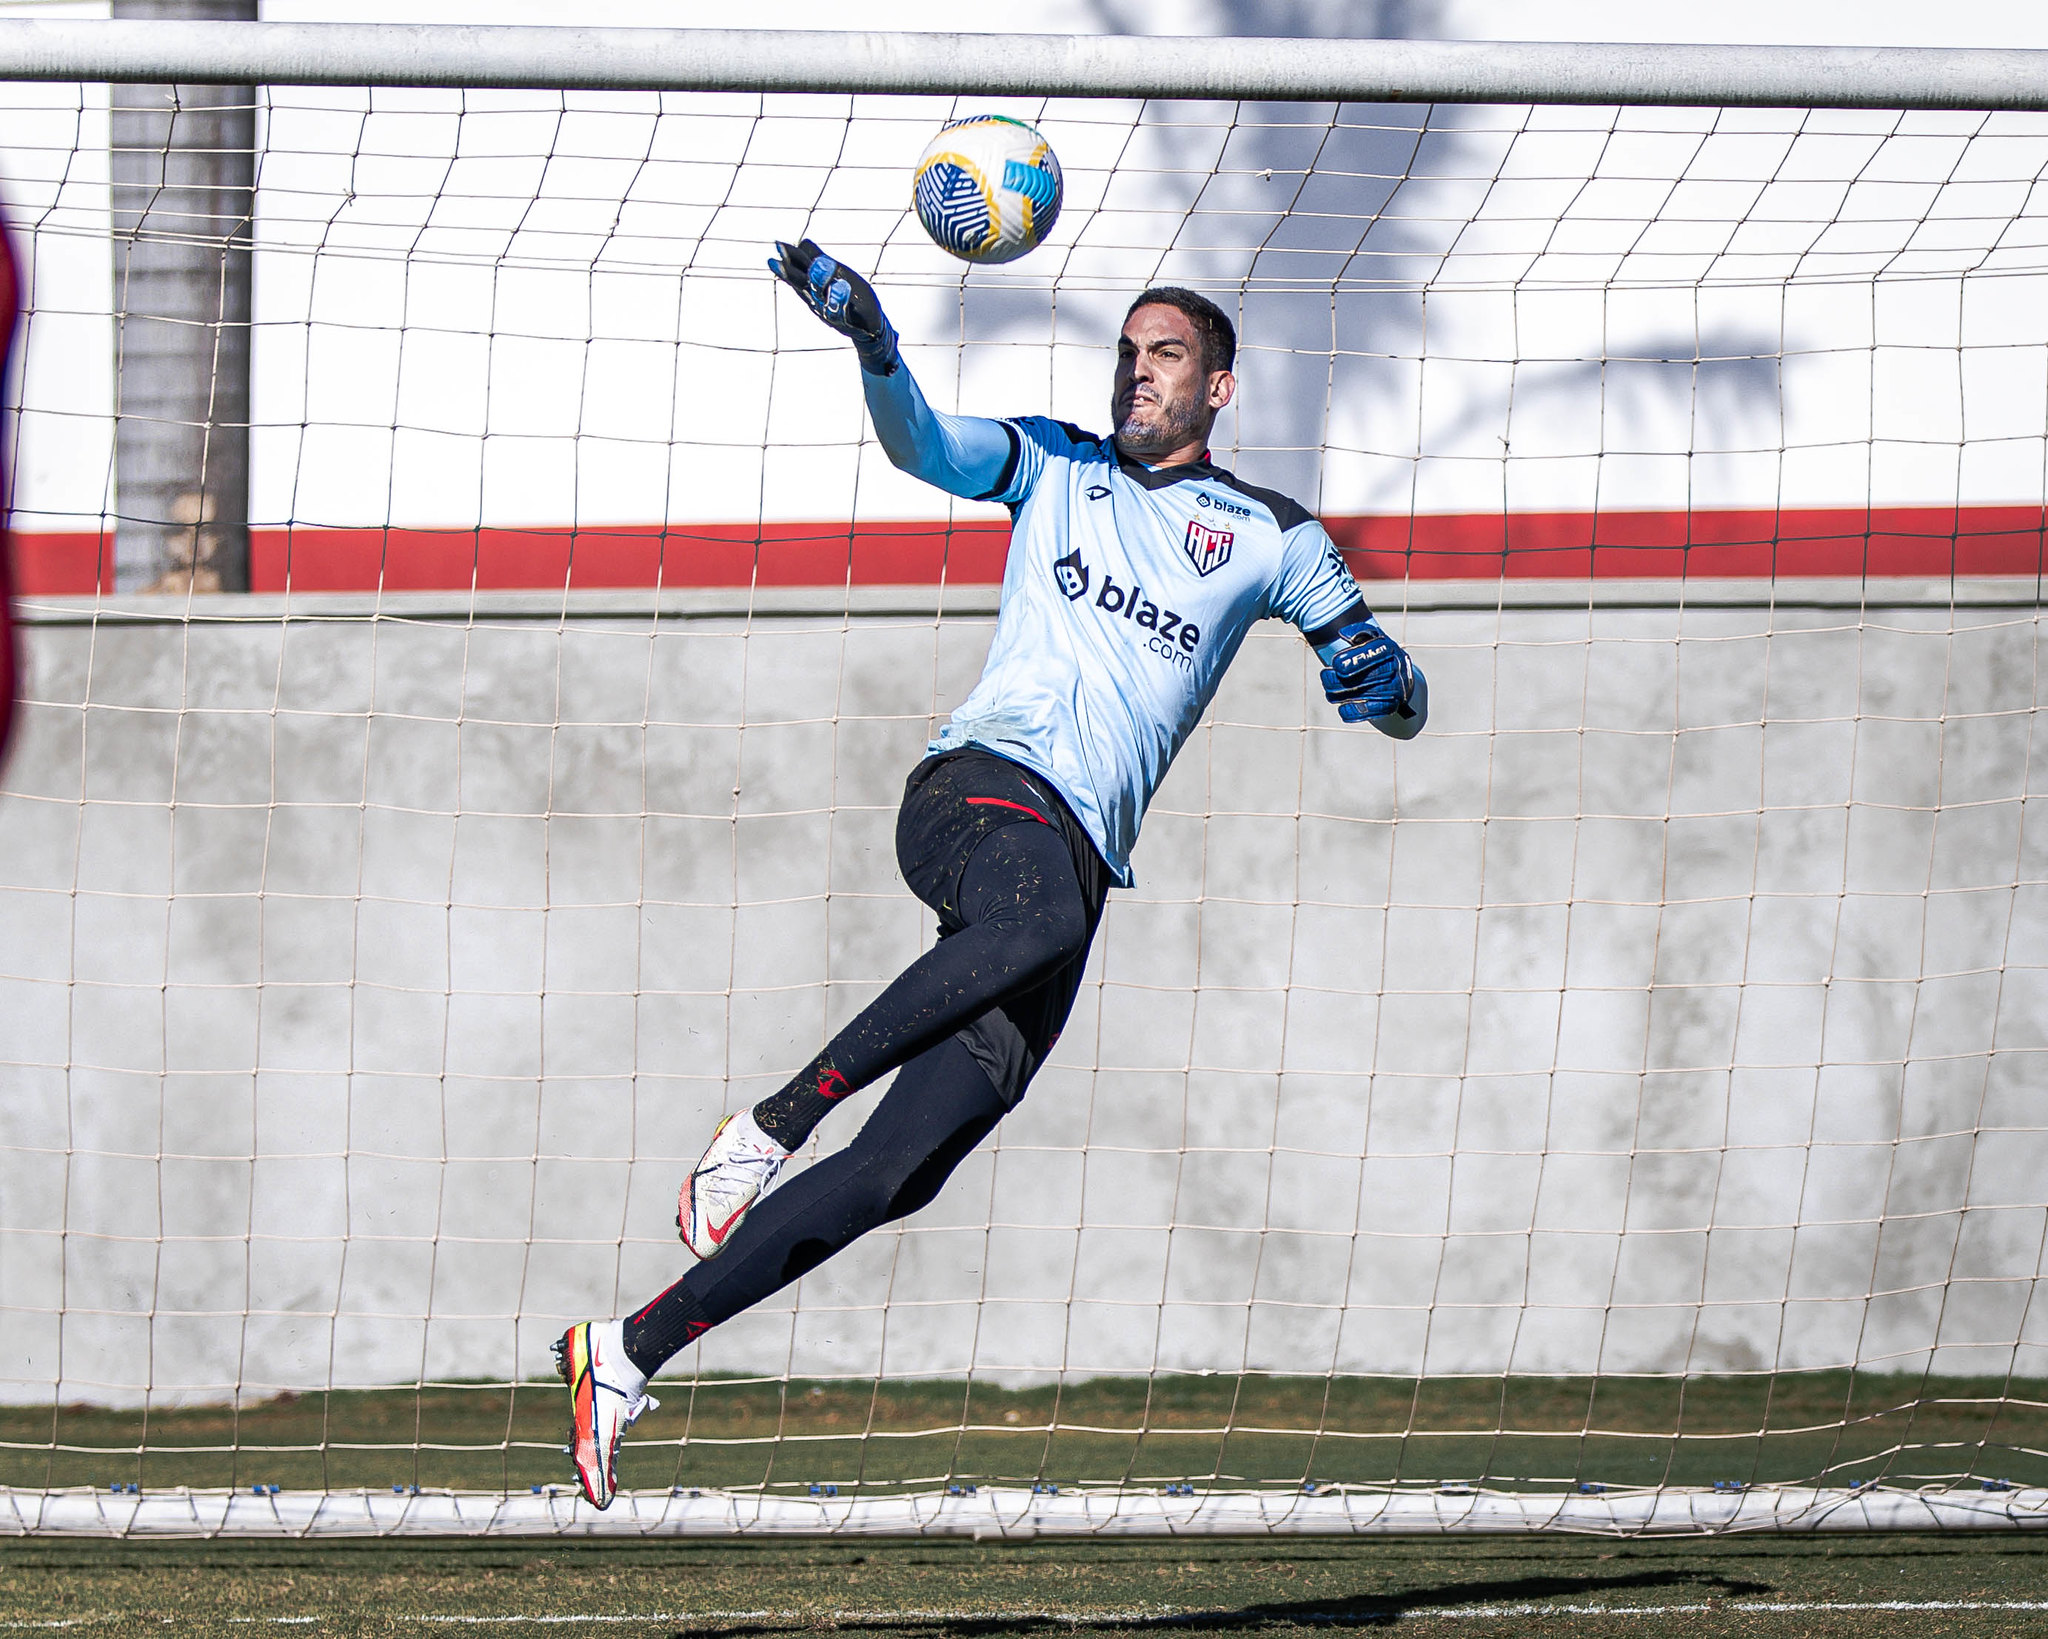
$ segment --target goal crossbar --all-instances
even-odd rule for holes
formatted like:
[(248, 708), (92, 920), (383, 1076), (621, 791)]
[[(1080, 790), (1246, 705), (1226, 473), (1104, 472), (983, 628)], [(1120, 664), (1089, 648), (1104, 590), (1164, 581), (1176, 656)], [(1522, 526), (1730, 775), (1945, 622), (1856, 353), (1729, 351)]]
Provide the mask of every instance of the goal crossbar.
[(1084, 36), (522, 26), (8, 19), (0, 22), (0, 80), (633, 90), (1207, 98), (1251, 100), (2009, 110), (2048, 110), (2048, 50), (1751, 46), (1411, 40)]

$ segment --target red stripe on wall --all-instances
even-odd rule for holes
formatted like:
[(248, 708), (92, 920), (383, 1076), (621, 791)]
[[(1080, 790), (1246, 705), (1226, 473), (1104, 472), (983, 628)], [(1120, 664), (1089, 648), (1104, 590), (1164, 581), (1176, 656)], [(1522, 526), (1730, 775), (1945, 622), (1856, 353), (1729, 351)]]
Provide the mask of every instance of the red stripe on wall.
[(414, 590), (552, 588), (815, 586), (1000, 582), (1008, 535), (1006, 523), (909, 523), (870, 524), (778, 523), (759, 525), (612, 526), (582, 529), (389, 530), (259, 530), (251, 533), (251, 585), (257, 591)]
[[(2048, 510), (2034, 505), (1911, 508), (1342, 516), (1325, 520), (1355, 572), (1367, 580), (2040, 575), (2048, 571)], [(980, 584), (1000, 583), (1008, 534), (1005, 522), (932, 522), (723, 524), (537, 529), (256, 529), (251, 538), (251, 589), (262, 592), (509, 590), (513, 589)], [(13, 537), (17, 589), (24, 594), (85, 594), (113, 589), (111, 538), (91, 533), (19, 533)]]
[(1964, 507), (1439, 515), (1333, 518), (1326, 523), (1361, 579), (1785, 577), (2002, 575), (2043, 573), (2048, 510), (2037, 506)]
[(72, 595), (113, 591), (113, 543), (111, 535), (73, 532), (14, 532), (10, 536), (14, 589), (20, 595)]

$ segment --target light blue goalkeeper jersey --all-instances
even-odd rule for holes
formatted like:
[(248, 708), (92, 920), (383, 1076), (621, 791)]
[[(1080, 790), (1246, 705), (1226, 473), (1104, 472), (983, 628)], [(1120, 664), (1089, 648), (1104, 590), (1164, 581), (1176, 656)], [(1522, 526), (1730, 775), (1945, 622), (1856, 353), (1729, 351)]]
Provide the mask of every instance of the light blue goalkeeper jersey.
[(996, 630), (980, 681), (929, 747), (935, 752), (977, 745), (1031, 768), (1060, 790), (1123, 886), (1132, 885), (1129, 857), (1147, 807), (1178, 751), (1197, 724), (1252, 624), (1265, 617), (1285, 618), (1317, 644), (1334, 642), (1337, 624), (1363, 615), (1363, 596), (1324, 528), (1298, 504), (1203, 461), (1159, 470), (1120, 457), (1109, 440), (1042, 417), (997, 421), (942, 415), (926, 406), (905, 365), (889, 377), (863, 376), (878, 435), (896, 464), (955, 494), (1005, 503), (1014, 519)]

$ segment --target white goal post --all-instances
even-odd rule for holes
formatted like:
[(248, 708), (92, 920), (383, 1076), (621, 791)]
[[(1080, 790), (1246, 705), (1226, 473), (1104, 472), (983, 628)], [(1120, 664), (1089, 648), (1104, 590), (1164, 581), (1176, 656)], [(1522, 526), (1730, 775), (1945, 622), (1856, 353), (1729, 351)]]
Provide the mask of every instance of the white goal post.
[(2038, 110), (2048, 107), (2048, 51), (2031, 50), (1188, 37), (246, 22), (0, 20), (0, 79), (207, 82), (359, 86), (824, 93), (1383, 102), (1608, 104), (1891, 109)]
[[(0, 19), (0, 182), (28, 292), (8, 437), (26, 687), (0, 823), (0, 1533), (1317, 1533), (2022, 1528), (2048, 1522), (2048, 871), (2040, 597), (2048, 556), (2048, 53)], [(1004, 562), (1002, 510), (935, 497), (882, 459), (843, 347), (777, 296), (766, 247), (804, 233), (871, 273), (935, 404), (1097, 423), (1122, 306), (1149, 283), (1199, 288), (1239, 323), (1243, 393), (1218, 428), (1220, 462), (1311, 507), (1432, 680), (1429, 732), (1401, 748), (1338, 726), (1296, 634), (1261, 625), (1163, 788), (1054, 1060), (942, 1195), (680, 1356), (626, 1447), (620, 1503), (601, 1515), (573, 1500), (546, 1347), (566, 1323), (647, 1298), (681, 1271), (673, 1189), (717, 1118), (772, 1091), (930, 937), (893, 868), (899, 784), (980, 667)], [(938, 124), (989, 107), (1037, 123), (1062, 158), (1067, 201), (1049, 243), (1007, 268), (964, 270), (920, 234), (908, 167)], [(186, 484), (147, 465), (180, 437), (208, 465)]]

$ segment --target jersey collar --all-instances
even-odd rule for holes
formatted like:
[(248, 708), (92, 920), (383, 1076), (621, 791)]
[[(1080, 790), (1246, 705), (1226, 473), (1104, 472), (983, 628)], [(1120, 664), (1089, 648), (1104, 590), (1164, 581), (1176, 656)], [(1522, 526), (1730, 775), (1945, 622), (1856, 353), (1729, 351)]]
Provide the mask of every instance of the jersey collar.
[(1198, 481), (1222, 476), (1222, 469), (1217, 468), (1209, 458), (1211, 452), (1205, 451), (1197, 460), (1166, 467), (1152, 468), (1127, 455), (1111, 441), (1111, 445), (1119, 468), (1124, 474), (1148, 490), (1159, 490), (1183, 481)]

